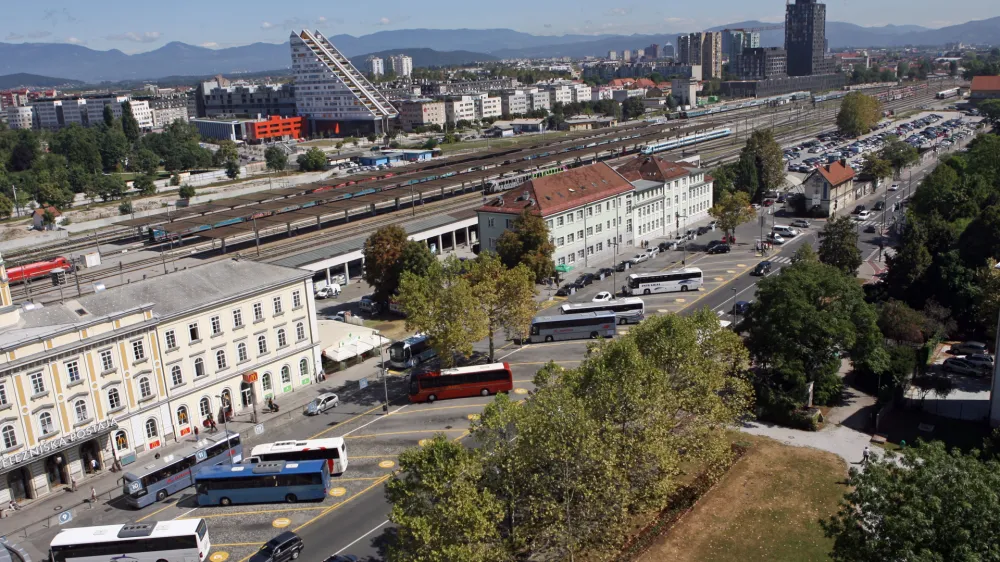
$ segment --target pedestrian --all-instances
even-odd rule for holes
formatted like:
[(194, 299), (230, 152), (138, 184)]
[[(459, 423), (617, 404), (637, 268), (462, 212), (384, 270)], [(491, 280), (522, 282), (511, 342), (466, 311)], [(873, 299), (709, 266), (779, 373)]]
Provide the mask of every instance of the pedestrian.
[(194, 427), (193, 431), (196, 442), (198, 442), (200, 438), (199, 435), (199, 429), (196, 427)]
[(91, 462), (90, 460), (92, 472), (94, 473), (98, 472), (98, 462), (95, 458), (91, 458)]
[(77, 482), (75, 478), (76, 477), (71, 477), (71, 490), (74, 492), (78, 491), (77, 490)]
[(871, 453), (870, 448), (867, 446), (863, 449), (863, 453), (862, 464), (867, 464), (869, 461)]
[(91, 509), (93, 509), (93, 506), (97, 503), (98, 499), (97, 493), (95, 487), (92, 486), (91, 491)]

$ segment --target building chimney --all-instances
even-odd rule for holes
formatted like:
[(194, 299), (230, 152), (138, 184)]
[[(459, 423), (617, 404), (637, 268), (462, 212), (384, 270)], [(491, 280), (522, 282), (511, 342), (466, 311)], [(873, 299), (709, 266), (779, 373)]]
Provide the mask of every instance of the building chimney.
[(846, 169), (847, 165), (847, 161), (845, 158), (841, 158), (840, 161), (841, 165), (845, 167)]

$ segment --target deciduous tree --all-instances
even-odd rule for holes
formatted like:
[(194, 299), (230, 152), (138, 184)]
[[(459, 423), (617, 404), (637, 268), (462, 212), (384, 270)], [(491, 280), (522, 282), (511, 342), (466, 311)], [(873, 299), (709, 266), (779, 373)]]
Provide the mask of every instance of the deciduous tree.
[(226, 175), (229, 179), (234, 180), (238, 178), (240, 174), (241, 170), (238, 161), (231, 160), (227, 160), (224, 165)]
[(494, 338), (497, 331), (503, 329), (508, 338), (526, 338), (532, 318), (537, 309), (534, 299), (536, 292), (534, 280), (534, 273), (523, 264), (519, 264), (512, 269), (508, 269), (496, 254), (485, 250), (469, 266), (468, 277), (476, 297), (476, 303), (486, 316), (489, 345), (489, 361), (495, 361), (495, 349)]
[(103, 110), (103, 123), (106, 127), (110, 128), (114, 126), (115, 122), (113, 111), (110, 104), (105, 104)]
[(514, 268), (517, 264), (522, 263), (532, 271), (536, 282), (540, 282), (554, 274), (555, 268), (552, 258), (555, 248), (554, 244), (549, 240), (549, 230), (542, 218), (525, 210), (513, 221), (511, 229), (505, 231), (499, 238), (497, 242), (497, 252), (504, 264), (509, 268)]
[(857, 222), (848, 216), (839, 216), (828, 221), (822, 230), (818, 234), (820, 242), (818, 255), (821, 262), (834, 267), (850, 277), (855, 277), (862, 262), (861, 253), (858, 244)]
[(916, 162), (919, 158), (919, 153), (914, 147), (907, 143), (900, 140), (894, 135), (889, 136), (879, 154), (881, 158), (889, 161), (894, 171), (894, 176), (898, 179), (902, 169)]
[(368, 237), (363, 247), (363, 252), (365, 260), (364, 279), (374, 290), (374, 296), (377, 301), (384, 302), (398, 290), (399, 278), (398, 264), (402, 256), (404, 247), (407, 242), (407, 235), (404, 229), (397, 225), (390, 225), (379, 228)]
[(298, 156), (296, 161), (301, 171), (320, 171), (326, 169), (327, 163), (327, 158), (324, 152), (316, 147), (309, 149), (306, 153)]
[(277, 146), (270, 146), (265, 151), (264, 156), (266, 161), (266, 165), (269, 170), (279, 172), (284, 170), (287, 166), (288, 158), (286, 152)]
[[(752, 133), (741, 153), (741, 162), (737, 173), (738, 181), (737, 186), (748, 191), (754, 201), (759, 190), (764, 191), (776, 189), (785, 183), (785, 174), (783, 154), (780, 146), (774, 138), (773, 133), (770, 129), (759, 129)], [(756, 189), (752, 189), (755, 183), (750, 176), (749, 164), (752, 163), (755, 177)]]
[(852, 91), (843, 98), (836, 120), (838, 128), (844, 134), (855, 137), (868, 132), (875, 126), (882, 117), (882, 105), (876, 98), (864, 94), (859, 91)]
[(122, 129), (124, 134), (130, 145), (135, 145), (139, 140), (141, 132), (138, 122), (133, 113), (130, 101), (126, 101), (122, 103)]
[(224, 166), (229, 162), (239, 162), (239, 155), (238, 148), (234, 141), (228, 140), (223, 140), (218, 142), (218, 150), (214, 153), (213, 160), (216, 166)]
[(750, 204), (750, 198), (747, 193), (740, 191), (736, 192), (724, 192), (721, 197), (709, 211), (710, 215), (717, 220), (718, 227), (722, 229), (727, 236), (735, 235), (735, 229), (740, 225), (750, 221), (756, 217), (756, 213)]
[(864, 156), (862, 167), (862, 174), (872, 177), (875, 181), (876, 189), (880, 184), (882, 179), (888, 177), (893, 172), (891, 162), (882, 158), (876, 153), (869, 153)]
[(156, 186), (154, 182), (154, 177), (146, 175), (142, 175), (135, 178), (133, 182), (133, 187), (142, 195), (151, 195), (156, 193)]

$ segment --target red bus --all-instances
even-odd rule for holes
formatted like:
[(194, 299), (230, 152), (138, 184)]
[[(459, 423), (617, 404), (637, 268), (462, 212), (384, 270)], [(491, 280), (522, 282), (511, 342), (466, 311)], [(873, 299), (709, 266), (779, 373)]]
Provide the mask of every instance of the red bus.
[(7, 269), (7, 276), (10, 283), (17, 283), (35, 279), (47, 276), (55, 269), (63, 269), (67, 272), (72, 272), (74, 268), (73, 264), (65, 257), (58, 257), (52, 260), (32, 263), (22, 266), (14, 267)]
[(513, 376), (508, 363), (493, 363), (422, 373), (412, 373), (410, 377), (409, 396), (410, 402), (433, 402), (439, 399), (469, 397), (478, 395), (486, 396), (500, 392), (510, 392), (513, 388)]

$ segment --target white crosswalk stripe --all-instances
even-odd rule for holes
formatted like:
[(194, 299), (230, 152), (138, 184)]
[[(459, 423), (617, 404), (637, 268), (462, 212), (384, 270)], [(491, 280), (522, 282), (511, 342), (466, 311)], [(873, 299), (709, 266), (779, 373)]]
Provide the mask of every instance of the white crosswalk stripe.
[(783, 256), (776, 256), (778, 257), (771, 258), (767, 261), (771, 261), (773, 263), (791, 263), (791, 259), (789, 257)]

